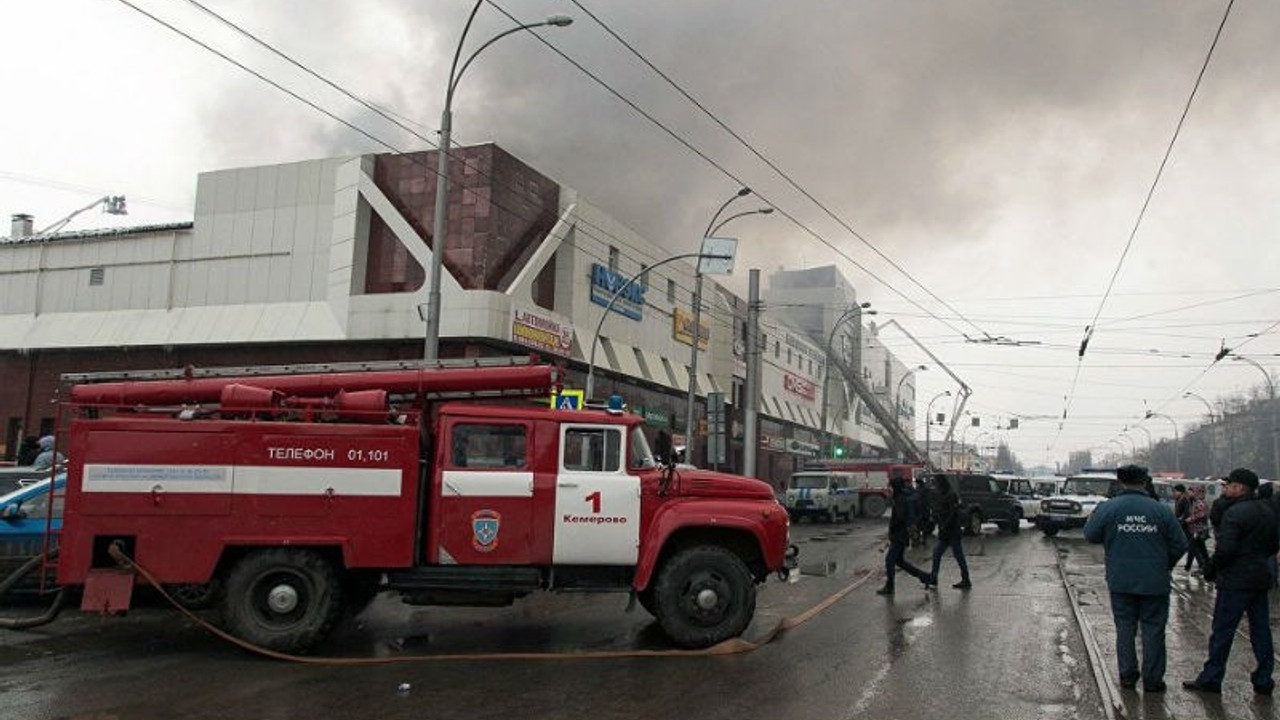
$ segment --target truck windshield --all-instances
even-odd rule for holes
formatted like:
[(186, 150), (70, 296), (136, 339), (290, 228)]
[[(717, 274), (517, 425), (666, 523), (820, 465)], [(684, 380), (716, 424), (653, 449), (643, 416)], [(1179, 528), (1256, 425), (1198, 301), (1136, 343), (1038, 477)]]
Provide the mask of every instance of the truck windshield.
[(825, 475), (793, 475), (791, 483), (792, 489), (824, 489), (828, 487), (829, 477)]
[(649, 468), (656, 467), (657, 463), (641, 427), (637, 426), (632, 428), (630, 438), (629, 468)]

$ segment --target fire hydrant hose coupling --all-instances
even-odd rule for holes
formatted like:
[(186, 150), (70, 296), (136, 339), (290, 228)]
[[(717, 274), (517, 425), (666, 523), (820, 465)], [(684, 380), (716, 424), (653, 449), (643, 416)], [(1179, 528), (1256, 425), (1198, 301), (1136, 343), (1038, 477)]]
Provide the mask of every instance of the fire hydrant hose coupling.
[(108, 555), (123, 569), (127, 569), (132, 570), (134, 566), (132, 560), (124, 553), (122, 541), (117, 540), (110, 543), (107, 549)]

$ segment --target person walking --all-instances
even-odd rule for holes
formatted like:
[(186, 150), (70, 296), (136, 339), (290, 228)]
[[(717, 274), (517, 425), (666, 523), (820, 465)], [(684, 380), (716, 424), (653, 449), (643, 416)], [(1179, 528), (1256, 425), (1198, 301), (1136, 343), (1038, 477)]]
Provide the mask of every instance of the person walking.
[(1206, 491), (1203, 485), (1195, 485), (1189, 491), (1189, 511), (1183, 526), (1184, 532), (1187, 536), (1189, 545), (1185, 570), (1190, 573), (1193, 561), (1197, 563), (1202, 573), (1206, 567), (1208, 562), (1207, 540), (1209, 535), (1208, 507), (1205, 500)]
[[(1187, 548), (1187, 540), (1172, 510), (1146, 493), (1145, 486), (1149, 476), (1145, 467), (1127, 464), (1116, 471), (1122, 492), (1097, 507), (1085, 525), (1084, 536), (1090, 543), (1102, 543), (1105, 549), (1106, 578), (1117, 635), (1116, 646), (1120, 683), (1123, 688), (1133, 689), (1141, 679), (1145, 693), (1165, 692), (1166, 651), (1165, 634), (1169, 611), (1170, 573)], [(1142, 643), (1142, 664), (1140, 670), (1134, 641), (1140, 627)]]
[(22, 440), (17, 453), (15, 465), (20, 466), (31, 466), (41, 451), (39, 440), (36, 436), (26, 436)]
[(62, 453), (54, 451), (55, 440), (53, 436), (44, 436), (38, 440), (40, 452), (32, 464), (32, 469), (41, 470), (49, 469), (56, 465), (60, 466), (65, 463), (65, 457)]
[(1196, 679), (1183, 682), (1183, 688), (1210, 693), (1220, 693), (1230, 651), (1236, 630), (1243, 616), (1248, 615), (1250, 640), (1256, 663), (1251, 679), (1256, 695), (1271, 695), (1275, 685), (1273, 677), (1274, 661), (1268, 594), (1272, 584), (1267, 559), (1274, 556), (1280, 549), (1277, 533), (1277, 518), (1269, 503), (1256, 497), (1259, 477), (1248, 468), (1236, 468), (1226, 477), (1218, 522), (1214, 523), (1215, 548), (1205, 573), (1205, 578), (1216, 582), (1217, 590), (1207, 659)]
[(917, 579), (928, 588), (930, 576), (906, 560), (905, 553), (910, 541), (910, 533), (912, 521), (911, 479), (894, 477), (890, 482), (892, 494), (892, 507), (889, 525), (889, 546), (885, 556), (886, 583), (876, 591), (878, 595), (891, 596), (895, 594), (895, 579), (896, 569), (900, 568)]
[(928, 537), (932, 532), (932, 526), (931, 495), (928, 482), (924, 476), (916, 479), (913, 492), (913, 521), (910, 530), (911, 546), (927, 546)]
[(940, 566), (946, 549), (950, 548), (961, 572), (961, 580), (951, 586), (958, 589), (968, 589), (972, 587), (970, 575), (962, 544), (962, 534), (960, 520), (960, 502), (958, 496), (945, 475), (939, 474), (934, 476), (933, 506), (932, 510), (938, 526), (938, 540), (932, 555), (932, 571), (927, 585), (936, 588)]

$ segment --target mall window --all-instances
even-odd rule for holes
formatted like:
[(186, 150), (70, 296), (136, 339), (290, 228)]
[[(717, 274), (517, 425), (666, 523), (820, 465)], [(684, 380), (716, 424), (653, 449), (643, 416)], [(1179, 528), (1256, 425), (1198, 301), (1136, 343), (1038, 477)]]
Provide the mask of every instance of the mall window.
[(618, 269), (619, 253), (619, 249), (613, 246), (609, 246), (608, 251), (608, 269), (612, 272), (616, 273)]

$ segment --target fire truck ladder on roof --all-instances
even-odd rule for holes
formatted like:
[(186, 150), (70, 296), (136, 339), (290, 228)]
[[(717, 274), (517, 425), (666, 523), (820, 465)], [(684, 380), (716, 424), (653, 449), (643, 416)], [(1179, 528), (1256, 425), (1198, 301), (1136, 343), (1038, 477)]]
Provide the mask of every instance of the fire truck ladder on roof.
[(433, 361), (417, 360), (361, 361), (350, 362), (201, 368), (190, 366), (182, 368), (93, 372), (87, 373), (64, 373), (60, 377), (64, 383), (81, 384), (108, 382), (231, 378), (235, 377), (393, 371), (401, 370), (410, 371), (441, 369), (461, 369), (529, 366), (542, 361), (535, 355), (528, 356), (446, 359)]
[(563, 380), (563, 370), (531, 356), (433, 361), (389, 361), (219, 368), (192, 368), (68, 374), (61, 376), (72, 406), (80, 408), (110, 408), (157, 412), (177, 411), (201, 414), (225, 410), (240, 412), (278, 412), (291, 409), (318, 412), (336, 411), (376, 418), (388, 409), (388, 402), (416, 397), (415, 406), (434, 400), (546, 395), (558, 389)]

